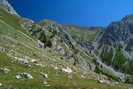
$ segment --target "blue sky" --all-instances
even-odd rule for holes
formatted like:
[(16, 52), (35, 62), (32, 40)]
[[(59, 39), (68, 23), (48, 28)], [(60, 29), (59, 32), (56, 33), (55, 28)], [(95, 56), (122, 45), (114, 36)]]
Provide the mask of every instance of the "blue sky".
[(133, 0), (8, 0), (13, 6), (20, 15), (34, 20), (35, 21), (39, 21), (44, 19), (48, 19), (53, 20), (59, 23), (64, 24), (74, 24), (82, 26), (106, 26), (113, 21), (115, 21), (119, 20), (123, 17), (129, 14), (133, 14)]

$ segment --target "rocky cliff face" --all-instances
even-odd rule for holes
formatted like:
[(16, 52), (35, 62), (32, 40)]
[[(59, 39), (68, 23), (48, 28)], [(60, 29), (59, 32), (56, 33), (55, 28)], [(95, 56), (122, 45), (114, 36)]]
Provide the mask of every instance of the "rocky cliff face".
[(9, 13), (13, 15), (15, 15), (20, 16), (18, 14), (14, 9), (9, 3), (7, 0), (0, 0), (0, 8), (3, 8), (4, 9)]
[[(76, 66), (80, 66), (81, 68), (82, 69), (88, 71), (94, 71), (95, 67), (94, 63), (92, 61), (91, 55), (87, 55), (87, 49), (86, 51), (84, 47), (82, 47), (81, 43), (78, 43), (75, 39), (68, 31), (68, 30), (71, 30), (65, 27), (63, 26), (65, 25), (58, 24), (54, 22), (54, 23), (50, 21), (44, 21), (40, 23), (39, 21), (39, 23), (35, 23), (31, 21), (27, 20), (22, 20), (24, 21), (20, 21), (21, 25), (29, 31), (32, 36), (38, 38), (38, 39), (42, 45), (42, 46), (39, 47), (45, 48), (44, 49), (48, 47), (49, 48), (53, 50), (53, 51), (57, 53), (57, 55), (61, 56), (62, 59), (70, 62), (74, 65)], [(76, 35), (77, 39), (79, 38)]]
[(132, 37), (133, 33), (133, 15), (129, 15), (125, 17), (120, 21), (116, 22), (114, 22), (107, 27), (102, 35), (102, 37), (99, 41), (98, 39), (98, 45), (97, 49), (99, 52), (99, 57), (103, 63), (107, 64), (107, 65), (112, 67), (113, 68), (117, 71), (121, 72), (125, 74), (129, 74), (131, 75), (133, 74), (132, 70), (133, 64), (133, 35)]
[[(133, 19), (133, 15), (128, 15), (130, 16), (127, 16), (120, 21), (116, 22), (114, 22), (107, 27), (103, 36), (103, 38), (99, 41), (103, 44), (113, 45), (117, 46), (116, 45), (118, 46), (118, 44), (122, 44), (123, 42), (123, 45), (126, 44), (130, 45), (132, 41), (133, 37), (132, 38), (133, 30), (132, 32), (133, 26), (132, 28), (133, 24), (133, 21), (132, 23)], [(128, 45), (127, 49), (130, 48)]]

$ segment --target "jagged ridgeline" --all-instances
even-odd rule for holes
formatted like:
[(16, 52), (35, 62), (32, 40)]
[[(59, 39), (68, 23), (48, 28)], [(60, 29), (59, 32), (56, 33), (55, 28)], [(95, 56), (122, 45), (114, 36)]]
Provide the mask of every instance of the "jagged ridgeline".
[[(105, 31), (102, 36), (102, 38), (98, 41), (99, 47), (98, 45), (99, 56), (102, 62), (113, 68), (117, 71), (121, 72), (125, 74), (125, 78), (129, 75), (126, 75), (126, 74), (133, 75), (133, 70), (132, 72), (133, 64), (133, 59), (132, 52), (133, 40), (132, 36), (133, 32), (132, 29), (133, 31), (133, 15), (129, 15), (125, 17), (120, 21), (116, 22), (114, 22), (108, 26), (105, 30)], [(128, 81), (128, 79), (127, 78), (127, 82), (132, 82), (132, 78), (130, 78), (130, 81)]]
[(133, 66), (132, 63), (132, 26), (133, 16), (131, 15), (127, 16), (121, 21), (113, 23), (106, 28), (100, 27), (82, 27), (73, 25), (69, 25), (59, 24), (57, 22), (48, 20), (44, 20), (37, 22), (31, 20), (20, 16), (6, 0), (0, 0), (0, 88), (5, 89), (66, 89), (79, 89), (77, 88), (84, 89), (124, 89), (133, 88), (133, 86), (124, 83), (133, 83), (132, 78), (133, 73), (132, 70)]

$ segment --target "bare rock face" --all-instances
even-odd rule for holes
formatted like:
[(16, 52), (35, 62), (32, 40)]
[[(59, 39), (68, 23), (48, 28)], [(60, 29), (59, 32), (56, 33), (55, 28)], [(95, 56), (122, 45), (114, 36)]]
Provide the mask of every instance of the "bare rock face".
[(125, 49), (129, 51), (130, 50), (132, 49), (133, 45), (133, 35), (132, 37), (133, 33), (133, 15), (127, 15), (129, 16), (125, 16), (121, 21), (114, 22), (108, 26), (105, 30), (103, 35), (99, 42), (101, 46), (104, 45), (110, 45), (116, 47), (121, 47), (125, 46)]
[(9, 3), (7, 0), (0, 0), (0, 8), (2, 8), (9, 13), (13, 15), (20, 16), (18, 14), (14, 9)]
[[(126, 76), (127, 75), (133, 75), (132, 69), (133, 67), (133, 15), (129, 15), (125, 17), (120, 21), (114, 22), (109, 25), (105, 30), (101, 36), (101, 39), (97, 41), (98, 43), (98, 47), (96, 48), (98, 53), (98, 55), (97, 55), (100, 61), (101, 59), (102, 63), (106, 64), (107, 66), (111, 66), (114, 70), (122, 73)], [(130, 82), (132, 83), (133, 81), (131, 77), (129, 78), (131, 79)], [(130, 80), (126, 79), (124, 79), (128, 81)]]

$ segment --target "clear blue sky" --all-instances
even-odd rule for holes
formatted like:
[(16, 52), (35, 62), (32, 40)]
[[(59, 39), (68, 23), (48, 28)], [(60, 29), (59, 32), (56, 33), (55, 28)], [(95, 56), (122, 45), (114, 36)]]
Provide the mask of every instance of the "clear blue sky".
[(8, 0), (13, 6), (20, 15), (34, 20), (34, 21), (38, 21), (44, 19), (50, 19), (62, 24), (74, 24), (84, 26), (105, 26), (113, 21), (115, 21), (119, 20), (124, 16), (129, 14), (133, 14), (133, 0)]

